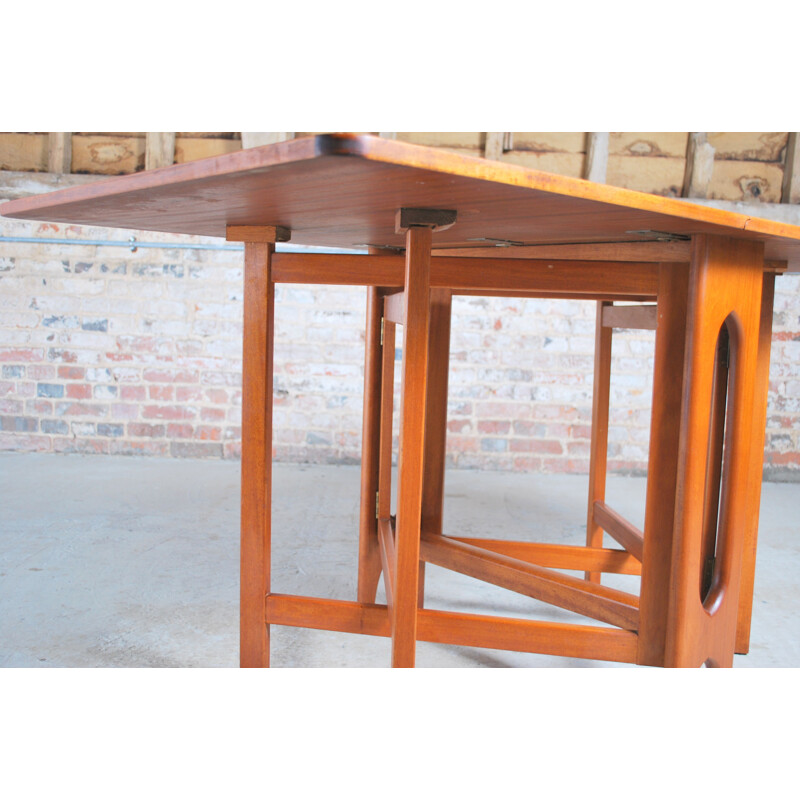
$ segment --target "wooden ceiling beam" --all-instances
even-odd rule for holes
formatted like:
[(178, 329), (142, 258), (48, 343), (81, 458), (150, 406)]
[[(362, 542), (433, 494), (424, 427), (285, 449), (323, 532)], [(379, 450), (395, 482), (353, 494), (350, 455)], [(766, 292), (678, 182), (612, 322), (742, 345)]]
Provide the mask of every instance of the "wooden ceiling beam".
[(146, 132), (145, 159), (145, 169), (149, 170), (172, 165), (175, 159), (175, 142), (176, 136), (175, 132)]
[(785, 160), (781, 202), (795, 204), (800, 202), (800, 146), (798, 146), (798, 132), (789, 132), (788, 137)]
[(48, 172), (55, 174), (69, 174), (71, 171), (72, 153), (72, 132), (50, 132), (48, 135)]
[(587, 137), (586, 157), (583, 177), (587, 180), (599, 183), (606, 183), (609, 151), (609, 132), (588, 132)]
[(707, 140), (707, 133), (703, 132), (689, 133), (682, 197), (687, 198), (707, 198), (714, 167), (715, 148)]

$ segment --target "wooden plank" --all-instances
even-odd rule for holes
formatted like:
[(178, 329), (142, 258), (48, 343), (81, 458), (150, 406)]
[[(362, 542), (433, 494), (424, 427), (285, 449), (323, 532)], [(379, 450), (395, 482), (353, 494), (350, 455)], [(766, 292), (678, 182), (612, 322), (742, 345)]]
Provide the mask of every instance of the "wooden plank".
[(629, 553), (623, 550), (567, 545), (563, 545), (450, 536), (448, 538), (514, 558), (548, 568), (636, 575), (641, 574), (641, 564)]
[(0, 170), (46, 172), (48, 168), (48, 134), (20, 133), (0, 133)]
[(800, 203), (800, 146), (798, 146), (798, 132), (789, 132), (784, 167), (784, 177), (782, 187), (781, 202), (786, 203)]
[(756, 161), (780, 163), (782, 153), (787, 144), (787, 132), (711, 132), (707, 134), (708, 142), (715, 148), (717, 160)]
[[(600, 294), (611, 294), (632, 299), (656, 297), (659, 267), (647, 262), (628, 262), (562, 261), (548, 260), (437, 256), (431, 262), (431, 287), (451, 289), (456, 293), (471, 291), (487, 293), (509, 291), (521, 297), (529, 292), (548, 292), (573, 297), (594, 297)], [(309, 283), (314, 284), (402, 286), (403, 256), (384, 256), (312, 253), (276, 253), (274, 261), (275, 283)]]
[(94, 135), (73, 133), (72, 142), (72, 169), (74, 173), (82, 173), (115, 176), (138, 172), (145, 169), (145, 136), (126, 136), (109, 134), (105, 135), (98, 134)]
[(511, 134), (513, 138), (514, 150), (541, 153), (557, 153), (584, 154), (586, 147), (586, 134), (581, 132), (515, 132)]
[(69, 174), (71, 171), (72, 159), (72, 133), (62, 132), (52, 132), (48, 134), (48, 170), (50, 173), (63, 174)]
[(633, 595), (567, 575), (457, 541), (445, 536), (434, 536), (423, 534), (420, 553), (423, 560), (562, 608), (629, 630), (636, 630), (638, 626), (638, 599)]
[(643, 534), (639, 529), (601, 501), (595, 501), (593, 508), (594, 520), (613, 538), (638, 560), (642, 562), (643, 552)]
[[(780, 164), (761, 162), (752, 162), (725, 160), (715, 160), (714, 171), (709, 187), (708, 197), (751, 204), (777, 203), (781, 201), (784, 171)], [(759, 213), (756, 206), (752, 213)]]
[(691, 198), (706, 198), (709, 194), (709, 189), (714, 169), (714, 161), (715, 151), (713, 146), (708, 142), (706, 133), (700, 132), (698, 133), (690, 133), (687, 146), (686, 161), (682, 197)]
[(609, 155), (606, 183), (626, 189), (649, 193), (667, 198), (681, 197), (686, 161), (685, 154), (678, 157), (662, 157), (652, 158), (630, 155)]
[[(611, 628), (420, 609), (418, 631), (419, 641), (526, 652), (629, 663), (635, 660), (637, 634)], [(275, 624), (387, 637), (391, 635), (388, 608), (382, 605), (276, 594), (270, 594), (266, 599), (266, 614), (268, 622)]]
[(210, 138), (199, 136), (185, 136), (177, 133), (175, 143), (175, 164), (185, 163), (205, 158), (209, 158), (223, 155), (241, 150), (242, 146), (240, 139), (224, 138)]
[(603, 308), (602, 317), (602, 325), (607, 328), (649, 330), (656, 330), (657, 322), (657, 305), (607, 305)]
[(248, 149), (291, 140), (295, 138), (295, 133), (281, 132), (241, 132), (242, 149)]
[(607, 179), (608, 160), (609, 152), (609, 133), (603, 133), (589, 132), (587, 136), (586, 160), (583, 177), (588, 180), (600, 183), (605, 183)]
[(146, 137), (145, 164), (145, 170), (156, 169), (173, 165), (175, 158), (175, 132), (147, 132)]
[(269, 629), (264, 617), (264, 599), (270, 588), (272, 457), (273, 356), (274, 340), (274, 284), (271, 280), (270, 269), (274, 243), (246, 243), (245, 249), (243, 368), (242, 391), (241, 531), (240, 570), (240, 666), (245, 667), (269, 667)]
[(615, 132), (610, 134), (609, 141), (609, 154), (616, 156), (624, 156), (633, 157), (639, 160), (639, 164), (644, 168), (657, 159), (685, 159), (688, 141), (688, 134), (684, 132)]
[[(592, 391), (592, 413), (586, 543), (588, 547), (600, 548), (603, 544), (603, 530), (594, 515), (595, 502), (604, 500), (606, 485), (612, 345), (612, 330), (603, 325), (604, 311), (610, 306), (599, 300), (596, 305), (594, 369), (594, 377)], [(585, 578), (590, 582), (599, 583), (602, 575), (597, 571), (586, 571)]]

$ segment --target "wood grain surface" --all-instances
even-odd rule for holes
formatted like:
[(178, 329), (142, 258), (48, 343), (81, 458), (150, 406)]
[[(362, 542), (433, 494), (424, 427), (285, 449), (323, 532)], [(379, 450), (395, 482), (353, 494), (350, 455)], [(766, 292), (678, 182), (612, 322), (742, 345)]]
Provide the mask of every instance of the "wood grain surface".
[(1, 215), (26, 219), (217, 236), (223, 236), (227, 225), (281, 225), (292, 229), (294, 243), (346, 247), (373, 245), (403, 246), (403, 236), (395, 232), (395, 214), (399, 207), (450, 208), (458, 211), (458, 225), (437, 235), (437, 247), (511, 241), (519, 244), (650, 241), (655, 233), (688, 236), (699, 233), (716, 233), (766, 242), (765, 258), (788, 261), (791, 268), (800, 268), (800, 227), (573, 178), (372, 136), (329, 134), (278, 143), (66, 189), (57, 193), (21, 198), (0, 206)]

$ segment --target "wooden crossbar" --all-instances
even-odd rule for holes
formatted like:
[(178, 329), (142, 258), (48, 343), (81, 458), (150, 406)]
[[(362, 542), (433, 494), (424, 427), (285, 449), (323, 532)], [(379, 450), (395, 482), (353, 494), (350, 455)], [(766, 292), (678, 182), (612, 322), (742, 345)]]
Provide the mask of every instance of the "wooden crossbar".
[(577, 578), (442, 536), (422, 534), (420, 556), (422, 560), (502, 587), (533, 598), (629, 630), (636, 630), (638, 626), (638, 598), (634, 595)]
[[(634, 633), (613, 628), (471, 614), (425, 609), (418, 609), (417, 640), (445, 644), (554, 655), (567, 657), (630, 663), (635, 663), (638, 636)], [(383, 605), (275, 594), (269, 594), (265, 601), (266, 620), (268, 624), (302, 627), (388, 637), (392, 635), (388, 607)]]
[[(431, 259), (430, 284), (432, 288), (448, 288), (454, 292), (509, 293), (518, 296), (545, 294), (549, 296), (596, 299), (599, 295), (622, 300), (653, 300), (658, 294), (658, 265), (642, 262), (628, 262), (528, 259), (509, 259), (437, 256)], [(276, 253), (273, 257), (273, 280), (277, 283), (299, 283), (404, 287), (404, 257), (399, 255), (300, 253)]]
[(594, 504), (594, 522), (602, 528), (634, 557), (641, 562), (643, 557), (643, 532), (604, 503), (597, 500)]
[(396, 324), (404, 324), (404, 312), (405, 292), (397, 292), (386, 297), (384, 301), (384, 316), (386, 320)]
[(602, 323), (603, 327), (622, 329), (657, 330), (657, 305), (609, 305), (602, 308)]
[(524, 561), (548, 568), (635, 575), (641, 575), (641, 563), (625, 550), (566, 545), (473, 538), (448, 537), (458, 541)]

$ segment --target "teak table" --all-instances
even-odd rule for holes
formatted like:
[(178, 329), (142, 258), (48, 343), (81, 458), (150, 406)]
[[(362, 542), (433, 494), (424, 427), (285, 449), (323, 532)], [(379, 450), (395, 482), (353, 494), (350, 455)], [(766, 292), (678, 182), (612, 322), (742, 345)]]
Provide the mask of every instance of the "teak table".
[[(241, 666), (268, 666), (271, 623), (392, 637), (392, 665), (414, 666), (416, 640), (664, 666), (731, 666), (734, 653), (748, 650), (766, 410), (774, 273), (800, 267), (800, 228), (603, 185), (382, 139), (344, 134), (309, 137), (9, 202), (0, 209), (8, 217), (217, 236), (245, 243), (241, 532)], [(444, 534), (442, 524), (450, 302), (453, 294), (502, 295), (593, 299), (598, 303), (589, 505), (586, 547), (464, 538)], [(270, 564), (274, 285), (280, 282), (368, 286), (358, 596), (355, 602), (271, 593)], [(644, 533), (604, 503), (611, 335), (620, 326), (656, 329), (655, 369)], [(578, 625), (425, 609), (422, 588), (426, 561), (473, 576), (595, 620)], [(403, 324), (402, 376), (397, 507), (392, 515), (390, 470), (394, 328)], [(366, 249), (364, 254), (275, 253), (275, 242)], [(603, 573), (641, 574), (640, 596), (603, 585)], [(388, 604), (374, 604), (381, 572)], [(604, 530), (622, 549), (603, 548)]]

